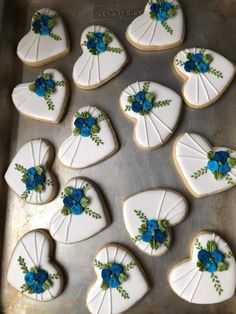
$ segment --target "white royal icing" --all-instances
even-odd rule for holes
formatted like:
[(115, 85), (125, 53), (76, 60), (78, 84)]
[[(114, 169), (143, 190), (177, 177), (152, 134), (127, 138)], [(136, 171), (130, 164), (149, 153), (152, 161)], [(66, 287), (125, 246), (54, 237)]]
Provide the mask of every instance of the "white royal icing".
[(48, 69), (44, 70), (44, 74), (51, 74), (52, 78), (55, 83), (59, 81), (64, 81), (65, 86), (56, 86), (54, 92), (49, 96), (54, 106), (54, 110), (49, 110), (46, 99), (29, 90), (29, 85), (35, 82), (24, 83), (17, 85), (14, 89), (12, 95), (12, 99), (15, 106), (18, 111), (24, 115), (30, 118), (43, 121), (54, 123), (59, 122), (63, 114), (64, 110), (68, 97), (67, 98), (68, 93), (67, 89), (68, 89), (67, 83), (62, 73), (55, 69)]
[(135, 19), (128, 27), (126, 32), (127, 38), (131, 44), (140, 49), (149, 50), (158, 50), (165, 49), (173, 47), (180, 45), (183, 40), (184, 36), (184, 28), (185, 30), (184, 22), (184, 18), (182, 9), (178, 1), (170, 0), (169, 3), (179, 6), (175, 15), (166, 20), (166, 22), (173, 31), (172, 34), (165, 29), (160, 21), (151, 19), (150, 14), (150, 5), (152, 4), (147, 3), (143, 14)]
[[(116, 152), (118, 146), (116, 138), (108, 119), (108, 118), (98, 123), (100, 130), (98, 134), (99, 138), (103, 140), (104, 144), (98, 145), (88, 137), (76, 136), (72, 133), (62, 144), (59, 149), (58, 156), (61, 162), (66, 166), (72, 168), (83, 168), (88, 167), (103, 160), (107, 158)], [(84, 112), (88, 112), (91, 116), (95, 118), (102, 114), (102, 111), (93, 106), (87, 106), (79, 109), (78, 113)], [(72, 129), (74, 129), (74, 122), (77, 118), (73, 117), (72, 125)]]
[(109, 288), (105, 291), (101, 289), (102, 278), (101, 277), (101, 270), (97, 267), (95, 267), (97, 278), (94, 284), (88, 290), (86, 302), (90, 312), (95, 314), (116, 314), (121, 313), (127, 310), (137, 302), (148, 292), (149, 288), (148, 284), (144, 276), (143, 272), (140, 268), (133, 256), (125, 249), (120, 246), (116, 246), (115, 244), (109, 244), (102, 248), (98, 253), (95, 258), (102, 263), (106, 264), (110, 262), (113, 263), (119, 263), (125, 266), (131, 262), (135, 262), (135, 266), (133, 268), (126, 272), (128, 276), (127, 280), (120, 286), (129, 294), (129, 298), (125, 299), (123, 298), (116, 288)]
[(36, 139), (28, 142), (22, 146), (13, 159), (10, 164), (5, 175), (5, 179), (10, 188), (19, 196), (21, 197), (23, 193), (26, 189), (25, 183), (22, 182), (22, 173), (14, 168), (16, 164), (23, 166), (26, 169), (39, 166), (43, 167), (46, 178), (51, 181), (54, 185), (49, 185), (45, 184), (45, 189), (40, 193), (33, 190), (31, 191), (26, 200), (27, 202), (40, 205), (48, 202), (54, 197), (56, 190), (55, 185), (55, 181), (51, 173), (47, 168), (49, 166), (49, 162), (53, 153), (51, 145), (48, 144), (48, 142), (41, 139)]
[(171, 227), (179, 223), (183, 220), (187, 213), (187, 203), (183, 196), (175, 192), (170, 190), (160, 189), (153, 189), (138, 193), (128, 198), (124, 201), (123, 210), (124, 220), (126, 228), (130, 235), (133, 240), (139, 233), (139, 229), (143, 223), (134, 211), (141, 211), (145, 215), (148, 220), (154, 219), (155, 220), (166, 220), (168, 223), (167, 236), (168, 246), (161, 245), (157, 250), (151, 248), (150, 243), (145, 242), (140, 240), (134, 242), (138, 247), (141, 250), (145, 253), (154, 256), (158, 256), (166, 253), (171, 243), (171, 233), (170, 227)]
[(210, 67), (214, 68), (222, 73), (223, 77), (224, 78), (220, 78), (213, 74), (208, 72), (204, 73), (200, 73), (186, 72), (181, 64), (178, 64), (177, 61), (186, 62), (188, 53), (199, 53), (201, 50), (201, 48), (191, 48), (182, 50), (175, 56), (174, 63), (175, 67), (179, 73), (185, 77), (186, 82), (185, 82), (182, 90), (184, 99), (189, 106), (199, 109), (207, 106), (211, 104), (217, 100), (222, 94), (229, 84), (233, 78), (235, 74), (235, 66), (223, 56), (215, 52), (205, 48), (205, 54), (209, 54), (213, 57), (213, 61), (210, 63)]
[(63, 199), (59, 200), (57, 206), (55, 205), (59, 210), (53, 215), (49, 224), (49, 230), (51, 235), (53, 239), (59, 242), (66, 243), (73, 243), (78, 242), (91, 237), (99, 232), (107, 226), (107, 220), (104, 211), (103, 201), (94, 188), (92, 183), (84, 178), (73, 178), (67, 183), (65, 187), (71, 187), (75, 189), (83, 189), (87, 184), (89, 188), (85, 195), (85, 196), (89, 201), (88, 208), (93, 211), (100, 215), (100, 219), (95, 219), (90, 215), (83, 212), (79, 215), (70, 214), (66, 216), (62, 214), (63, 203)]
[[(49, 63), (53, 58), (57, 58), (61, 55), (62, 56), (69, 52), (69, 43), (64, 23), (59, 15), (56, 22), (52, 30), (53, 33), (61, 37), (61, 40), (55, 40), (49, 36), (45, 36), (35, 33), (32, 29), (32, 25), (30, 25), (30, 30), (20, 41), (17, 47), (17, 55), (21, 60), (29, 65), (41, 65)], [(42, 8), (34, 13), (38, 12), (49, 16), (58, 15), (57, 12), (48, 8)]]
[[(235, 260), (227, 243), (219, 236), (213, 233), (203, 232), (196, 236), (192, 244), (192, 254), (191, 258), (181, 262), (172, 268), (169, 277), (169, 282), (171, 287), (178, 296), (191, 303), (204, 304), (212, 304), (224, 301), (230, 298), (234, 295), (236, 282), (236, 267)], [(205, 249), (208, 241), (214, 241), (221, 252), (227, 254), (231, 253), (229, 257), (225, 257), (224, 262), (228, 265), (228, 269), (224, 271), (217, 271), (213, 274), (218, 277), (219, 283), (221, 287), (222, 291), (220, 295), (216, 292), (217, 285), (214, 287), (215, 282), (212, 281), (211, 275), (208, 271), (201, 272), (197, 266), (198, 256), (198, 250), (195, 243), (197, 238), (201, 245)]]
[(114, 34), (109, 31), (111, 35), (112, 39), (111, 43), (109, 45), (113, 47), (122, 49), (121, 53), (115, 53), (108, 51), (103, 52), (97, 55), (92, 55), (89, 51), (86, 46), (83, 45), (84, 41), (87, 41), (86, 34), (89, 32), (104, 32), (109, 30), (104, 27), (97, 25), (93, 25), (86, 28), (83, 32), (81, 38), (81, 44), (83, 52), (74, 65), (73, 72), (73, 79), (76, 85), (82, 88), (94, 88), (104, 83), (108, 80), (117, 74), (125, 64), (127, 60), (127, 55), (123, 47), (118, 40)]
[(31, 267), (36, 267), (37, 269), (41, 269), (45, 270), (49, 274), (59, 274), (58, 279), (51, 280), (52, 285), (49, 289), (40, 294), (32, 293), (34, 294), (29, 294), (27, 291), (22, 294), (26, 295), (26, 296), (37, 301), (48, 301), (53, 299), (57, 297), (61, 290), (62, 284), (62, 280), (61, 273), (58, 273), (58, 269), (50, 262), (50, 243), (48, 237), (45, 233), (39, 230), (33, 230), (26, 234), (20, 239), (13, 252), (10, 260), (7, 277), (8, 282), (15, 288), (19, 291), (21, 291), (21, 286), (25, 283), (23, 270), (21, 268), (18, 261), (19, 257), (23, 258), (28, 269), (30, 270)]
[[(213, 173), (209, 170), (205, 173), (196, 179), (192, 176), (195, 172), (202, 168), (207, 167), (208, 160), (207, 155), (209, 151), (217, 152), (218, 151), (226, 151), (230, 148), (220, 147), (212, 147), (206, 139), (201, 136), (197, 134), (191, 133), (186, 133), (177, 138), (175, 145), (174, 152), (174, 157), (176, 165), (179, 171), (191, 193), (192, 193), (197, 197), (202, 197), (211, 194), (217, 193), (230, 188), (236, 184), (236, 169), (234, 166), (228, 174), (233, 184), (229, 184), (227, 179), (225, 178), (218, 180), (215, 179)], [(236, 152), (232, 151), (229, 155), (233, 158), (236, 158)]]
[(154, 100), (155, 102), (167, 100), (171, 100), (168, 106), (154, 108), (147, 114), (143, 116), (131, 110), (127, 111), (125, 106), (131, 105), (128, 101), (128, 97), (136, 94), (142, 90), (144, 82), (138, 82), (129, 85), (121, 94), (120, 99), (120, 104), (123, 111), (127, 116), (135, 121), (134, 134), (134, 138), (137, 144), (146, 149), (154, 149), (159, 147), (166, 142), (173, 132), (177, 124), (180, 115), (182, 104), (182, 99), (177, 93), (170, 89), (157, 83), (151, 82), (146, 82), (150, 84), (149, 88), (147, 92), (154, 93)]

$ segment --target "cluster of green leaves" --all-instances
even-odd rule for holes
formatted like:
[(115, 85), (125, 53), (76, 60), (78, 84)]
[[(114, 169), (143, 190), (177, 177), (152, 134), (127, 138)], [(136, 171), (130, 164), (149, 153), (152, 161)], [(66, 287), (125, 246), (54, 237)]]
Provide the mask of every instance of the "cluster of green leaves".
[[(127, 281), (128, 277), (127, 272), (133, 269), (136, 264), (134, 261), (130, 261), (127, 265), (123, 266), (123, 272), (118, 276), (118, 280), (120, 284), (117, 290), (124, 299), (129, 299), (129, 295), (121, 286), (121, 284)], [(111, 262), (104, 264), (106, 263), (102, 263), (96, 259), (95, 259), (94, 263), (95, 267), (99, 268), (101, 270), (106, 269), (110, 269), (113, 263)], [(103, 281), (102, 280), (101, 289), (103, 290), (105, 290), (109, 289), (109, 286), (107, 282)]]
[[(49, 20), (48, 21), (47, 26), (50, 30), (49, 36), (53, 39), (57, 41), (59, 41), (63, 39), (58, 35), (54, 33), (51, 32), (51, 31), (57, 22), (58, 16), (58, 15), (54, 14), (56, 15), (49, 16)], [(33, 22), (37, 21), (41, 21), (42, 14), (40, 12), (36, 12), (33, 17)], [(32, 29), (34, 33), (39, 34), (40, 34), (40, 30), (34, 27), (32, 22)]]
[[(207, 243), (206, 247), (206, 251), (210, 253), (214, 252), (214, 251), (218, 250), (217, 246), (215, 242), (211, 240), (210, 239)], [(226, 263), (222, 262), (221, 262), (217, 264), (217, 271), (224, 271), (228, 269), (228, 265)], [(206, 271), (206, 268), (204, 264), (200, 261), (197, 262), (197, 268), (198, 266), (199, 270), (203, 272)], [(202, 247), (200, 244), (200, 249), (201, 251)]]
[(223, 73), (220, 71), (212, 67), (210, 67), (208, 71), (208, 73), (215, 75), (217, 78), (221, 78), (222, 80), (223, 76)]
[(222, 288), (219, 280), (217, 276), (213, 273), (211, 273), (210, 277), (213, 283), (215, 289), (219, 296), (220, 295), (221, 295), (223, 291), (223, 288)]
[(169, 106), (172, 100), (166, 99), (168, 100), (163, 100), (156, 102), (154, 102), (153, 107), (155, 108), (159, 108), (167, 106)]
[(24, 274), (28, 273), (29, 271), (26, 265), (25, 261), (23, 257), (19, 256), (18, 261), (18, 263), (21, 269)]
[(198, 250), (202, 250), (203, 249), (201, 244), (198, 238), (197, 238), (194, 244)]
[(207, 173), (208, 169), (207, 167), (204, 167), (194, 172), (191, 176), (192, 178), (196, 179), (201, 176)]

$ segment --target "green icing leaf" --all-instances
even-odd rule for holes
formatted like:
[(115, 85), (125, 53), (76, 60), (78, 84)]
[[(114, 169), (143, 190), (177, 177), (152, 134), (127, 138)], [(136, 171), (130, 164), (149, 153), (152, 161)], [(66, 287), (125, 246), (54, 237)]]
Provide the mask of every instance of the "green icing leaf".
[(234, 168), (236, 165), (236, 159), (235, 159), (231, 157), (229, 157), (227, 161), (228, 164), (230, 168)]
[(103, 281), (101, 285), (101, 289), (103, 290), (107, 290), (109, 287), (107, 282)]
[(122, 283), (126, 281), (128, 277), (125, 273), (121, 273), (118, 278), (119, 282)]
[(30, 87), (28, 87), (31, 92), (35, 92), (36, 88), (35, 83), (33, 83), (28, 86)]
[(66, 216), (70, 215), (71, 211), (70, 213), (70, 209), (64, 206), (61, 211), (62, 214)]
[(214, 158), (215, 154), (213, 151), (209, 151), (207, 155), (207, 157), (210, 161), (211, 160)]
[(224, 271), (228, 269), (228, 265), (223, 262), (219, 263), (217, 265), (217, 270), (220, 271)]
[(206, 246), (206, 250), (209, 252), (215, 252), (213, 251), (217, 250), (217, 246), (214, 241), (208, 241)]
[(66, 196), (67, 197), (72, 195), (74, 189), (71, 187), (66, 187), (64, 190), (64, 196)]
[(89, 203), (89, 200), (87, 198), (83, 197), (80, 201), (80, 203), (82, 207), (86, 207)]
[(73, 135), (76, 136), (80, 135), (80, 129), (76, 128), (74, 128), (73, 131)]

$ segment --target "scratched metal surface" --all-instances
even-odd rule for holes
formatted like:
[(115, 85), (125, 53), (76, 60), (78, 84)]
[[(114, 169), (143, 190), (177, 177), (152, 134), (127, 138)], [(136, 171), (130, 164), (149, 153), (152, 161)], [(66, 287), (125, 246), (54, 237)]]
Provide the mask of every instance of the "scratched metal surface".
[[(213, 144), (232, 147), (236, 146), (236, 126), (234, 118), (236, 111), (236, 97), (235, 80), (220, 100), (212, 106), (201, 111), (194, 111), (184, 106), (181, 120), (175, 134), (168, 143), (158, 150), (150, 152), (140, 150), (134, 143), (131, 136), (133, 125), (121, 112), (118, 101), (120, 92), (129, 84), (137, 80), (152, 80), (168, 86), (180, 93), (182, 80), (173, 73), (172, 60), (179, 48), (163, 52), (140, 52), (130, 46), (125, 39), (124, 34), (127, 26), (136, 14), (141, 13), (145, 0), (121, 0), (117, 1), (107, 0), (33, 0), (1, 0), (0, 5), (1, 22), (0, 37), (1, 46), (0, 55), (0, 104), (1, 108), (0, 123), (0, 169), (1, 173), (0, 198), (1, 209), (0, 228), (2, 271), (1, 291), (2, 311), (8, 314), (88, 314), (85, 302), (87, 288), (94, 277), (92, 262), (96, 251), (107, 242), (113, 241), (124, 245), (136, 255), (150, 279), (151, 291), (143, 300), (126, 313), (132, 314), (221, 313), (229, 314), (236, 312), (236, 297), (220, 304), (203, 306), (190, 304), (179, 298), (172, 292), (167, 281), (168, 271), (174, 264), (188, 256), (191, 240), (198, 231), (205, 229), (218, 231), (231, 246), (232, 250), (236, 253), (236, 230), (234, 226), (236, 220), (235, 199), (235, 189), (207, 198), (196, 200), (189, 194), (175, 171), (171, 155), (174, 138), (183, 131), (193, 131), (203, 133)], [(56, 156), (53, 167), (61, 185), (70, 178), (79, 175), (87, 176), (95, 181), (104, 193), (112, 219), (111, 225), (102, 232), (90, 239), (73, 245), (56, 244), (55, 249), (56, 260), (65, 273), (65, 287), (61, 295), (56, 300), (46, 303), (36, 303), (18, 293), (6, 283), (6, 270), (10, 255), (19, 238), (26, 232), (35, 228), (48, 228), (49, 219), (55, 211), (54, 202), (41, 206), (28, 205), (8, 190), (2, 178), (9, 162), (21, 145), (33, 138), (47, 138), (58, 149), (63, 140), (70, 134), (70, 122), (73, 114), (80, 106), (95, 104), (108, 113), (118, 135), (121, 147), (118, 153), (104, 162), (81, 171), (70, 170), (63, 167)], [(14, 86), (23, 81), (29, 81), (37, 75), (39, 70), (23, 66), (15, 55), (17, 41), (29, 30), (31, 16), (35, 10), (47, 6), (56, 9), (64, 18), (67, 23), (71, 37), (72, 52), (63, 59), (49, 65), (62, 71), (71, 83), (71, 97), (69, 107), (64, 120), (58, 125), (50, 125), (30, 120), (18, 114), (9, 97)], [(122, 199), (136, 192), (153, 187), (166, 187), (174, 189), (187, 197), (190, 208), (187, 218), (173, 229), (174, 242), (169, 252), (161, 257), (150, 257), (141, 253), (130, 240), (124, 226), (122, 211)], [(82, 51), (79, 45), (80, 35), (84, 28), (93, 23), (100, 23), (111, 28), (119, 37), (129, 53), (130, 61), (126, 68), (115, 78), (107, 84), (94, 91), (81, 91), (74, 86), (71, 79), (73, 65)], [(236, 0), (230, 0), (181, 0), (186, 18), (187, 32), (183, 47), (197, 46), (210, 48), (217, 51), (236, 63)]]

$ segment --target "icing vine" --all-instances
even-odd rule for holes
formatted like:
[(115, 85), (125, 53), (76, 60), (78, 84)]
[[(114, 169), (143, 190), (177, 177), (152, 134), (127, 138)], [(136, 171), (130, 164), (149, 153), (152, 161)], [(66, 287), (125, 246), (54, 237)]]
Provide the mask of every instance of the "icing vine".
[(91, 210), (88, 205), (89, 205), (90, 201), (85, 195), (86, 193), (90, 188), (89, 184), (86, 183), (82, 188), (78, 188), (66, 187), (62, 193), (61, 196), (63, 200), (64, 205), (61, 211), (62, 214), (66, 216), (71, 214), (74, 215), (79, 215), (83, 213), (84, 213), (96, 219), (102, 219), (101, 215), (96, 212)]
[(184, 70), (187, 72), (196, 73), (209, 73), (216, 76), (218, 78), (223, 78), (223, 73), (220, 71), (210, 66), (211, 62), (212, 64), (213, 59), (212, 55), (208, 54), (205, 53), (205, 49), (201, 49), (198, 53), (187, 53), (187, 61), (184, 62), (178, 59), (175, 60), (176, 64), (180, 66), (184, 66)]
[(64, 87), (65, 86), (65, 82), (64, 80), (58, 81), (54, 81), (52, 78), (52, 74), (50, 73), (45, 73), (43, 70), (39, 77), (35, 80), (35, 82), (29, 85), (29, 89), (30, 91), (35, 93), (36, 95), (40, 97), (44, 97), (45, 100), (48, 106), (48, 110), (52, 111), (53, 109), (54, 111), (54, 106), (53, 102), (51, 98), (51, 95), (55, 92), (56, 86), (60, 86)]
[(58, 273), (54, 274), (48, 274), (48, 272), (42, 269), (34, 267), (31, 267), (30, 270), (28, 268), (23, 257), (19, 256), (18, 261), (18, 263), (24, 275), (24, 283), (21, 287), (21, 293), (25, 293), (26, 292), (30, 294), (41, 294), (45, 291), (50, 289), (51, 288), (53, 284), (53, 280), (58, 279), (59, 279), (59, 275)]
[(103, 113), (99, 114), (96, 118), (92, 117), (88, 112), (78, 112), (75, 114), (75, 118), (74, 125), (75, 127), (73, 131), (73, 135), (76, 136), (81, 135), (79, 136), (86, 137), (90, 137), (92, 141), (94, 141), (97, 145), (98, 146), (104, 144), (103, 140), (97, 135), (100, 131), (99, 123), (102, 121), (107, 119), (106, 115)]
[(31, 191), (34, 191), (38, 193), (42, 193), (45, 190), (46, 186), (53, 186), (53, 182), (50, 180), (46, 178), (44, 170), (41, 166), (33, 167), (27, 169), (21, 165), (17, 164), (15, 164), (15, 169), (21, 173), (22, 175), (21, 181), (24, 183), (26, 188), (24, 192), (22, 193), (21, 198), (25, 200), (27, 200), (28, 197)]
[(229, 174), (232, 167), (233, 169), (236, 165), (236, 159), (231, 157), (230, 155), (230, 151), (219, 151), (215, 152), (213, 151), (209, 151), (207, 155), (208, 161), (206, 166), (194, 172), (191, 176), (192, 178), (196, 179), (205, 174), (209, 171), (213, 174), (216, 180), (220, 180), (225, 179), (229, 185), (233, 185), (234, 183), (232, 179)]
[(150, 244), (151, 249), (156, 250), (163, 245), (166, 247), (170, 246), (169, 245), (169, 241), (167, 239), (168, 221), (164, 219), (162, 220), (148, 219), (142, 211), (138, 210), (134, 210), (135, 214), (138, 216), (141, 221), (141, 226), (138, 228), (139, 234), (133, 238), (132, 239), (135, 243), (142, 240), (143, 241)]
[(216, 243), (215, 242), (211, 240), (207, 241), (207, 244), (205, 249), (204, 250), (198, 239), (197, 238), (194, 244), (199, 252), (198, 253), (197, 258), (198, 256), (197, 266), (201, 272), (205, 272), (205, 271), (210, 273), (210, 277), (212, 281), (214, 287), (219, 296), (220, 295), (221, 295), (223, 291), (220, 281), (215, 273), (215, 272), (220, 271), (218, 272), (226, 271), (228, 268), (228, 264), (223, 261), (227, 258), (231, 258), (233, 253), (229, 252), (227, 254), (223, 254), (217, 247)]
[(128, 280), (129, 275), (128, 277), (127, 272), (128, 272), (133, 269), (136, 264), (134, 261), (132, 261), (126, 265), (124, 267), (122, 264), (116, 263), (112, 263), (112, 262), (105, 264), (95, 259), (94, 265), (101, 270), (101, 274), (102, 280), (101, 289), (104, 290), (115, 288), (117, 289), (117, 290), (124, 299), (129, 299), (129, 295), (124, 288), (121, 287), (122, 283), (123, 283)]
[(150, 113), (150, 111), (154, 108), (158, 108), (162, 107), (169, 106), (171, 102), (171, 100), (167, 100), (155, 101), (155, 94), (150, 92), (149, 93), (150, 82), (145, 82), (143, 85), (142, 90), (135, 94), (136, 95), (131, 95), (127, 97), (127, 102), (128, 100), (129, 105), (126, 105), (125, 110), (125, 111), (129, 111), (131, 110), (136, 113), (138, 113), (142, 116), (144, 116)]
[(53, 39), (57, 41), (63, 40), (62, 39), (59, 35), (58, 35), (52, 32), (52, 30), (55, 25), (57, 21), (58, 17), (56, 14), (52, 16), (45, 15), (38, 12), (36, 12), (33, 17), (32, 26), (32, 31), (37, 34), (44, 36), (49, 36)]
[(167, 20), (170, 18), (174, 17), (176, 15), (178, 8), (179, 10), (179, 5), (174, 5), (171, 3), (165, 0), (150, 0), (149, 2), (150, 8), (150, 12), (149, 14), (151, 19), (160, 22), (161, 24), (164, 28), (169, 34), (173, 35), (173, 29), (168, 25)]
[(105, 30), (107, 31), (101, 32), (88, 32), (86, 35), (87, 40), (83, 42), (83, 45), (86, 46), (89, 51), (92, 55), (98, 55), (106, 51), (120, 54), (123, 50), (123, 49), (115, 47), (109, 46), (109, 45), (112, 41), (112, 37), (109, 31)]

